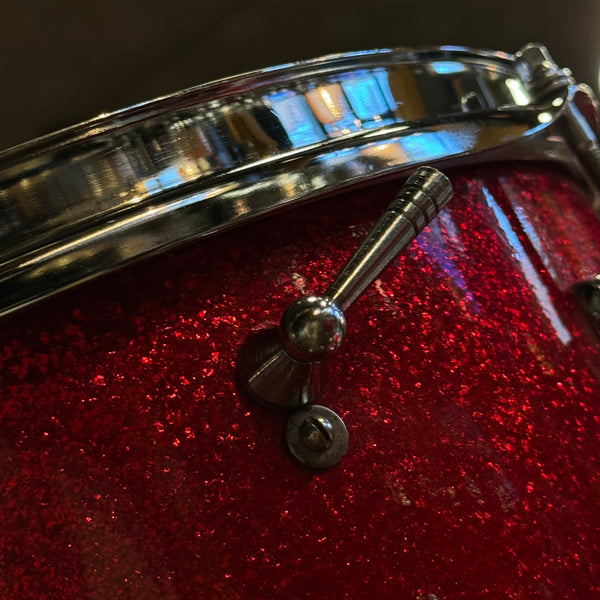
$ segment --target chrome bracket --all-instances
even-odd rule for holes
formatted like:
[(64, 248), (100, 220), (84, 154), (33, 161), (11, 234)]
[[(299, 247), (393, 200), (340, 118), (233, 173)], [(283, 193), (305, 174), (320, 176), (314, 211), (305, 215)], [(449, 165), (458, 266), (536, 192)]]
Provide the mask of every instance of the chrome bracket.
[(567, 100), (559, 104), (563, 106), (562, 112), (566, 131), (566, 137), (573, 150), (587, 169), (597, 189), (600, 190), (600, 146), (596, 132), (577, 105), (576, 94), (579, 89), (569, 69), (559, 67), (553, 59), (545, 46), (533, 43), (525, 45), (516, 55), (516, 67), (533, 101), (542, 104), (547, 103), (556, 105), (562, 90), (569, 90)]

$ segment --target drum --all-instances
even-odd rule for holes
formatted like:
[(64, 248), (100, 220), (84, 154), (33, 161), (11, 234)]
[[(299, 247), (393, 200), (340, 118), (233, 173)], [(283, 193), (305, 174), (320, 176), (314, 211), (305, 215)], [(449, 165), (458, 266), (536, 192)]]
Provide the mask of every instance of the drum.
[[(28, 238), (22, 238), (24, 219), (5, 219), (4, 281), (6, 316), (0, 334), (0, 590), (3, 598), (366, 598), (594, 598), (600, 593), (599, 540), (600, 351), (597, 334), (572, 289), (600, 272), (600, 222), (594, 211), (589, 169), (575, 166), (578, 147), (552, 120), (565, 104), (538, 99), (506, 108), (480, 106), (488, 80), (468, 70), (464, 51), (448, 49), (414, 63), (423, 84), (426, 69), (463, 99), (459, 114), (444, 115), (446, 138), (423, 100), (409, 100), (392, 111), (380, 81), (408, 81), (413, 73), (392, 52), (346, 57), (328, 66), (328, 90), (306, 87), (312, 121), (274, 103), (268, 115), (251, 105), (244, 126), (274, 160), (259, 156), (261, 173), (227, 163), (224, 145), (217, 174), (217, 154), (203, 154), (181, 133), (194, 160), (180, 173), (151, 156), (146, 160), (163, 178), (140, 178), (128, 162), (128, 188), (144, 198), (108, 207), (83, 194), (85, 202), (32, 211)], [(407, 169), (437, 154), (455, 189), (450, 203), (347, 312), (347, 341), (327, 365), (327, 377), (317, 400), (340, 415), (348, 430), (348, 451), (337, 465), (319, 471), (297, 464), (282, 439), (291, 411), (254, 404), (240, 391), (235, 374), (238, 353), (249, 333), (262, 323), (279, 321), (285, 308), (299, 296), (322, 294), (395, 195)], [(44, 155), (50, 153), (73, 174), (87, 172), (90, 181), (108, 180), (126, 169), (103, 144), (141, 126), (133, 111), (108, 131), (96, 121), (66, 148), (52, 139), (4, 155), (3, 213), (16, 215), (17, 188), (29, 198), (53, 173)], [(203, 201), (220, 233), (142, 261), (16, 313), (25, 305), (179, 241), (187, 219), (197, 228)], [(366, 57), (386, 63), (380, 74), (357, 69), (369, 94), (360, 106), (344, 73)], [(493, 77), (514, 58), (477, 54)], [(505, 94), (533, 93), (511, 72), (503, 79)], [(62, 189), (100, 190), (66, 178), (64, 169), (51, 184)], [(357, 121), (382, 100), (380, 119), (358, 131)], [(331, 115), (345, 102), (356, 120), (341, 124)], [(152, 128), (174, 106), (152, 105)], [(281, 87), (281, 71), (255, 77)], [(274, 189), (277, 193), (286, 211), (269, 210)], [(221, 117), (240, 123), (228, 104)], [(119, 197), (118, 181), (114, 181), (107, 202)], [(326, 147), (315, 137), (324, 131), (332, 144)], [(529, 131), (544, 138), (528, 146)], [(250, 215), (264, 217), (230, 228)], [(319, 63), (306, 63), (310, 78)]]

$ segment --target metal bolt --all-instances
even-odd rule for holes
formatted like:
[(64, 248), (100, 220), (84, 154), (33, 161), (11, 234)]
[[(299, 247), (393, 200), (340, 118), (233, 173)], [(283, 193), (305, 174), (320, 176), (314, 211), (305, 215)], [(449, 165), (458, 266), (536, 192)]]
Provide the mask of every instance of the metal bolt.
[(333, 443), (334, 438), (333, 427), (332, 423), (322, 416), (318, 417), (311, 416), (302, 423), (299, 430), (301, 441), (310, 449), (316, 451), (323, 451), (329, 449)]
[(546, 47), (540, 44), (533, 43), (525, 46), (516, 53), (517, 62), (516, 66), (535, 101), (541, 101), (556, 90), (564, 88), (573, 82), (571, 72), (567, 69), (563, 69), (559, 68), (548, 51)]
[(348, 435), (347, 430), (341, 418), (333, 411), (323, 406), (314, 405), (304, 407), (296, 411), (289, 419), (286, 428), (286, 442), (291, 453), (299, 462), (308, 467), (318, 469), (328, 468), (339, 462), (346, 452), (348, 447)]

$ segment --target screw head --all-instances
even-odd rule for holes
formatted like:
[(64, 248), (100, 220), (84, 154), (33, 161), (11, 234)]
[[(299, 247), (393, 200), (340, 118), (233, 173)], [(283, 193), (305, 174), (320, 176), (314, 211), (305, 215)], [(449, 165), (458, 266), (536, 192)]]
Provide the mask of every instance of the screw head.
[(308, 467), (318, 469), (328, 468), (338, 463), (345, 454), (348, 447), (348, 435), (346, 427), (341, 418), (333, 411), (324, 406), (312, 405), (301, 408), (292, 415), (288, 421), (286, 428), (286, 442), (291, 453), (299, 462)]
[(300, 426), (300, 439), (309, 449), (322, 452), (330, 448), (334, 440), (333, 425), (329, 420), (322, 416), (309, 416)]

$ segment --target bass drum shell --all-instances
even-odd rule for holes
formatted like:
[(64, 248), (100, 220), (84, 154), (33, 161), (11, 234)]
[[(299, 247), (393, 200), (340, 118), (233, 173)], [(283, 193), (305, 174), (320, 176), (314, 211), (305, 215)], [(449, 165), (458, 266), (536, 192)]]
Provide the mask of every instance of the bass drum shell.
[(343, 350), (328, 364), (326, 384), (320, 401), (345, 419), (351, 444), (340, 465), (317, 473), (295, 464), (282, 440), (287, 415), (247, 403), (235, 387), (235, 357), (246, 335), (261, 323), (278, 320), (285, 307), (301, 294), (322, 293), (394, 196), (399, 183), (388, 183), (320, 201), (211, 238), (103, 279), (5, 321), (0, 336), (0, 595), (4, 598), (254, 599), (259, 598), (410, 598), (418, 600), (473, 598), (594, 598), (599, 594), (599, 512), (600, 356), (598, 340), (571, 291), (572, 284), (600, 272), (600, 224), (580, 186), (556, 165), (507, 164), (450, 172), (456, 194), (448, 207), (347, 313), (349, 332)]

